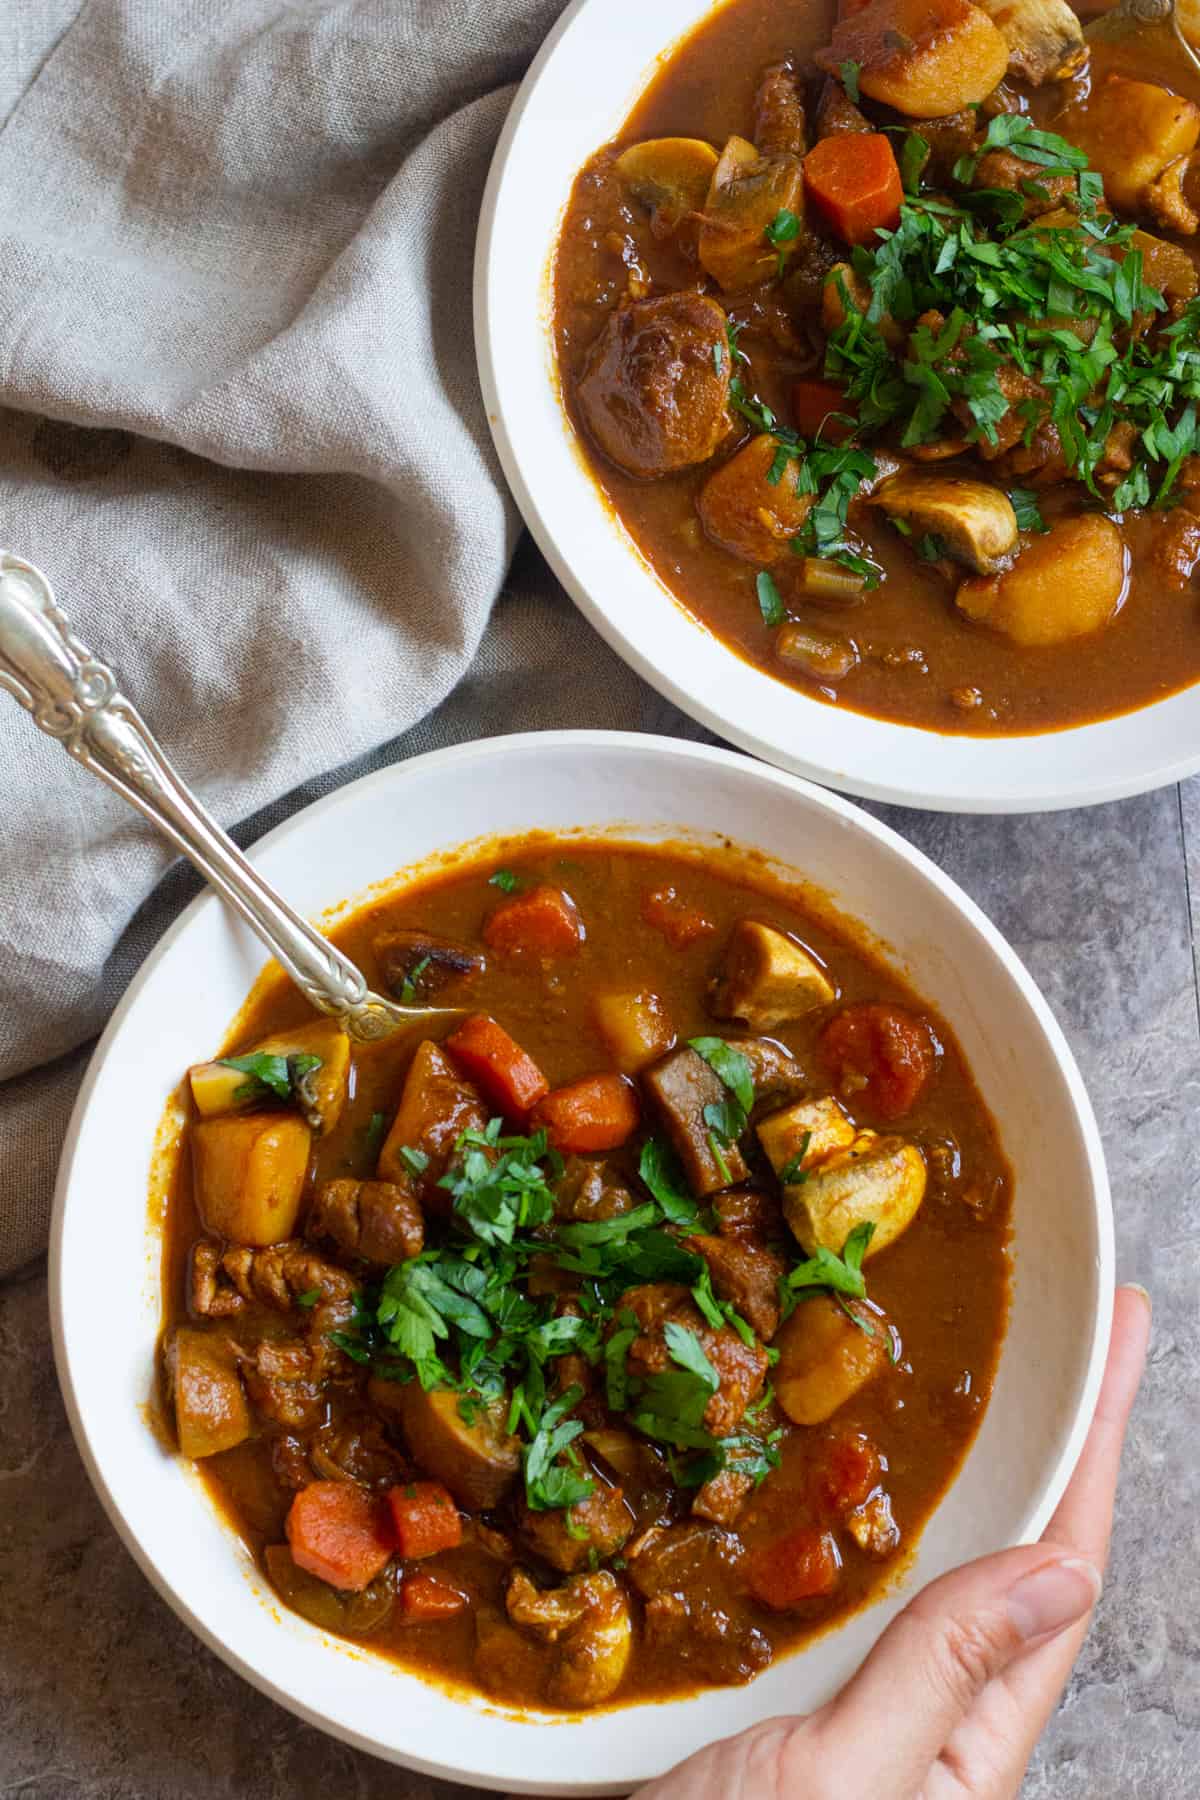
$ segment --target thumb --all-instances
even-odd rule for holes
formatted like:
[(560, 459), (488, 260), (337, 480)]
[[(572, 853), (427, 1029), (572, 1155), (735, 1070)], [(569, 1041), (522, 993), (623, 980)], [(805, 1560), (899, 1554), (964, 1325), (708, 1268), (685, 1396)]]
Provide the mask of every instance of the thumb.
[(1102, 1577), (1091, 1563), (1043, 1544), (999, 1553), (948, 1574), (921, 1592), (885, 1631), (860, 1670), (820, 1717), (819, 1735), (832, 1751), (835, 1742), (852, 1749), (862, 1794), (916, 1795), (945, 1744), (985, 1688), (1031, 1643), (1049, 1639), (1086, 1617), (1098, 1600)]

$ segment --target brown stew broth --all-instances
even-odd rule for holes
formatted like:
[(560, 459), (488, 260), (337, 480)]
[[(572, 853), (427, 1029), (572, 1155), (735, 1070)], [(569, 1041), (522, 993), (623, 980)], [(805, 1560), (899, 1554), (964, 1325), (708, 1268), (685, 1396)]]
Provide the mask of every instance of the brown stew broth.
[[(785, 1427), (782, 1464), (756, 1493), (736, 1530), (751, 1549), (807, 1519), (813, 1451), (833, 1430), (867, 1433), (886, 1458), (886, 1482), (903, 1536), (900, 1552), (885, 1562), (869, 1560), (847, 1536), (838, 1591), (788, 1614), (768, 1613), (731, 1580), (716, 1598), (736, 1618), (751, 1619), (778, 1653), (795, 1648), (865, 1604), (903, 1567), (925, 1522), (956, 1474), (990, 1395), (1008, 1308), (1010, 1176), (996, 1133), (949, 1028), (846, 929), (834, 929), (809, 909), (802, 892), (767, 882), (755, 865), (733, 853), (696, 859), (636, 848), (572, 843), (502, 848), (501, 857), (458, 870), (367, 906), (330, 934), (375, 982), (379, 974), (372, 945), (382, 930), (410, 924), (477, 944), (482, 924), (502, 897), (488, 879), (500, 860), (526, 883), (547, 882), (570, 891), (586, 925), (586, 944), (568, 963), (489, 957), (487, 970), (472, 987), (470, 1004), (501, 1021), (556, 1084), (613, 1066), (591, 1019), (596, 993), (648, 987), (661, 997), (680, 1039), (717, 1029), (703, 996), (731, 924), (747, 915), (795, 934), (824, 961), (839, 991), (838, 1006), (861, 1000), (897, 1001), (929, 1019), (942, 1047), (938, 1073), (914, 1111), (895, 1127), (927, 1149), (954, 1140), (961, 1155), (961, 1175), (946, 1180), (932, 1163), (927, 1199), (904, 1237), (867, 1265), (869, 1293), (899, 1327), (903, 1357), (838, 1413), (829, 1428)], [(412, 1627), (394, 1615), (361, 1641), (407, 1668), (448, 1683), (476, 1687), (475, 1617), (490, 1607), (502, 1613), (509, 1566), (488, 1554), (468, 1531), (463, 1545), (416, 1566), (448, 1576), (471, 1595), (471, 1610), (444, 1622)], [(272, 1469), (269, 1425), (249, 1441), (197, 1464), (210, 1495), (261, 1564), (265, 1548), (281, 1542), (290, 1494), (279, 1487)], [(309, 1180), (372, 1172), (364, 1147), (372, 1113), (391, 1114), (414, 1041), (401, 1036), (381, 1046), (354, 1048), (350, 1100), (335, 1130), (318, 1144)], [(202, 1228), (193, 1203), (188, 1158), (183, 1156), (169, 1208), (165, 1246), (167, 1326), (187, 1319), (186, 1275), (189, 1250)], [(704, 1685), (703, 1678), (639, 1641), (615, 1703), (664, 1698)], [(716, 928), (686, 949), (672, 949), (640, 913), (643, 894), (670, 884)], [(311, 1016), (293, 989), (275, 986), (252, 999), (225, 1054)], [(513, 1706), (541, 1705), (549, 1647), (531, 1644), (490, 1694)], [(827, 1010), (772, 1033), (813, 1072), (813, 1091), (826, 1093), (813, 1043)], [(613, 1159), (632, 1177), (640, 1135)], [(858, 1124), (879, 1123), (848, 1101)]]
[[(755, 88), (765, 66), (790, 56), (800, 64), (829, 39), (834, 8), (795, 0), (729, 0), (670, 56), (612, 144), (600, 150), (579, 175), (566, 213), (555, 263), (556, 338), (564, 398), (590, 470), (624, 529), (679, 603), (747, 661), (812, 696), (854, 711), (955, 735), (1038, 734), (1120, 714), (1162, 699), (1200, 679), (1200, 615), (1194, 590), (1179, 591), (1154, 566), (1153, 557), (1170, 528), (1170, 514), (1127, 515), (1121, 527), (1133, 562), (1128, 594), (1119, 613), (1105, 628), (1064, 643), (1026, 649), (958, 614), (945, 575), (921, 561), (872, 508), (852, 507), (851, 524), (885, 574), (859, 605), (822, 604), (785, 591), (790, 616), (820, 632), (848, 632), (860, 649), (862, 662), (836, 690), (789, 671), (772, 653), (773, 633), (762, 621), (755, 590), (756, 568), (707, 541), (694, 504), (716, 461), (651, 482), (632, 478), (592, 445), (574, 398), (574, 385), (599, 330), (624, 293), (628, 271), (619, 246), (630, 242), (656, 293), (692, 286), (703, 273), (668, 241), (654, 239), (645, 211), (625, 194), (613, 168), (618, 151), (639, 140), (677, 135), (704, 138), (719, 148), (731, 134), (751, 135)], [(1123, 45), (1094, 48), (1089, 74), (1027, 92), (1029, 108), (1039, 124), (1053, 129), (1060, 113), (1109, 70), (1162, 84), (1200, 103), (1200, 78), (1182, 62)], [(763, 309), (773, 304), (770, 288), (723, 299), (732, 318), (745, 325), (746, 385), (789, 423), (789, 385), (798, 375), (821, 374), (820, 362), (802, 361), (770, 346), (763, 329)], [(1071, 484), (1044, 495), (1045, 520), (1080, 508), (1086, 490)], [(963, 688), (979, 690), (983, 703), (964, 713), (950, 697)], [(1178, 239), (1197, 261), (1196, 239)], [(736, 437), (717, 456), (722, 461), (739, 446)], [(965, 465), (930, 465), (951, 474)]]

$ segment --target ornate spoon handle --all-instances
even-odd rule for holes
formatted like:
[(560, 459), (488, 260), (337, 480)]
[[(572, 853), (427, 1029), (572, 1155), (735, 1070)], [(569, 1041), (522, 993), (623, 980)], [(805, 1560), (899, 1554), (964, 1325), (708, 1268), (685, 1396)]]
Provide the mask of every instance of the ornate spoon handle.
[(1200, 57), (1184, 33), (1177, 9), (1176, 0), (1118, 0), (1118, 4), (1091, 21), (1084, 34), (1090, 40), (1134, 35), (1145, 26), (1162, 25), (1172, 32), (1179, 46), (1195, 68), (1200, 72)]
[(120, 692), (114, 672), (74, 635), (46, 577), (30, 563), (0, 549), (0, 682), (30, 713), (35, 724), (155, 825), (193, 864), (259, 936), (314, 1008), (337, 1019), (352, 1038), (369, 1042), (386, 1036), (401, 1026), (436, 1015), (435, 1009), (400, 1006), (371, 993), (361, 972), (272, 889), (181, 780), (133, 704)]

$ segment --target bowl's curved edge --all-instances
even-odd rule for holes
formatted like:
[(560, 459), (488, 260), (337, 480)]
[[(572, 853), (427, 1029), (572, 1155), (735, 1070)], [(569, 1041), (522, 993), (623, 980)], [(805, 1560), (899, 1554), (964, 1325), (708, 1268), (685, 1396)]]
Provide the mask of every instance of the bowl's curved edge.
[[(1153, 770), (1135, 776), (1098, 780), (1056, 793), (1016, 796), (1002, 790), (914, 790), (818, 764), (759, 737), (748, 723), (686, 693), (667, 672), (641, 652), (577, 576), (563, 554), (525, 477), (505, 419), (497, 370), (497, 344), (490, 325), (492, 280), (502, 278), (494, 257), (496, 211), (516, 137), (555, 50), (593, 0), (572, 0), (542, 45), (515, 96), (493, 153), (480, 209), (473, 269), (473, 322), (477, 367), (489, 427), (502, 471), (525, 524), (558, 581), (606, 644), (658, 693), (706, 728), (769, 764), (805, 779), (864, 799), (932, 811), (991, 814), (1046, 812), (1118, 801), (1177, 783), (1200, 771), (1200, 746)], [(813, 735), (819, 738), (822, 706), (796, 690), (796, 700), (814, 714)], [(679, 605), (656, 573), (643, 564), (674, 605)], [(921, 728), (890, 722), (895, 730), (920, 732)], [(934, 733), (921, 733), (950, 744), (956, 740)], [(1040, 734), (1051, 748), (1057, 733)], [(707, 630), (699, 621), (692, 621), (697, 632)], [(642, 560), (631, 544), (630, 554)]]
[[(163, 934), (133, 978), (97, 1042), (68, 1123), (54, 1191), (49, 1253), (50, 1313), (55, 1366), (75, 1444), (98, 1497), (119, 1538), (153, 1588), (209, 1650), (263, 1694), (312, 1726), (381, 1760), (442, 1779), (464, 1781), (493, 1791), (563, 1795), (564, 1783), (492, 1777), (485, 1770), (432, 1760), (387, 1748), (296, 1700), (204, 1626), (148, 1557), (127, 1524), (104, 1477), (77, 1400), (66, 1347), (60, 1277), (68, 1195), (82, 1123), (104, 1061), (144, 985), (201, 909), (222, 905), (217, 895), (209, 890), (196, 898)], [(1110, 1188), (1098, 1125), (1075, 1058), (1055, 1017), (1020, 958), (969, 895), (927, 857), (889, 827), (840, 796), (818, 788), (817, 801), (897, 854), (951, 897), (1003, 965), (1050, 1042), (1067, 1083), (1083, 1137), (1094, 1189), (1099, 1252), (1098, 1303), (1087, 1367), (1073, 1427), (1042, 1495), (1011, 1539), (1013, 1544), (1036, 1541), (1058, 1506), (1082, 1450), (1098, 1398), (1111, 1329), (1115, 1250)], [(583, 730), (517, 733), (436, 750), (363, 776), (297, 812), (259, 840), (249, 852), (251, 862), (337, 805), (349, 787), (381, 786), (405, 773), (488, 757), (507, 748), (618, 747), (752, 768), (756, 777), (793, 791), (812, 785), (771, 765), (749, 763), (736, 752), (654, 734)], [(572, 1783), (569, 1791), (583, 1795), (626, 1794), (629, 1781)]]

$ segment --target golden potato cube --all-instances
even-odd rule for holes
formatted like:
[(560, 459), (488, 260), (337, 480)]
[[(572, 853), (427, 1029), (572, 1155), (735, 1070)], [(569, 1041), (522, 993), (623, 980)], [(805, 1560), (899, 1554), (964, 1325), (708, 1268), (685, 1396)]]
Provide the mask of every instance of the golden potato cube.
[(636, 993), (611, 993), (598, 995), (593, 1001), (592, 1010), (595, 1023), (617, 1068), (623, 1073), (633, 1074), (671, 1049), (676, 1041), (676, 1033), (658, 996), (647, 991)]
[(1200, 142), (1200, 107), (1156, 84), (1110, 73), (1104, 81), (1093, 87), (1087, 100), (1066, 113), (1061, 131), (1089, 157), (1090, 165), (1101, 173), (1108, 201), (1116, 208), (1134, 213), (1142, 208), (1147, 190), (1176, 158), (1189, 155)]
[(219, 1061), (211, 1061), (191, 1067), (189, 1071), (189, 1081), (194, 1102), (201, 1117), (213, 1117), (235, 1111), (244, 1110), (256, 1103), (255, 1085), (244, 1072), (234, 1069)]
[(825, 72), (836, 77), (847, 60), (859, 64), (858, 83), (862, 94), (913, 118), (932, 119), (946, 117), (983, 100), (999, 85), (1007, 70), (1011, 51), (1003, 35), (987, 14), (969, 0), (873, 0), (870, 4), (839, 21), (828, 48), (818, 52), (813, 61)]
[(1042, 646), (1062, 642), (1100, 629), (1113, 618), (1128, 592), (1130, 560), (1123, 537), (1113, 521), (1099, 513), (1065, 518), (1027, 545), (1010, 569), (998, 575), (967, 580), (957, 589), (956, 605), (967, 617), (1000, 632), (1022, 646)]
[(312, 1134), (307, 1124), (292, 1112), (260, 1112), (243, 1115), (233, 1114), (198, 1121), (192, 1131), (192, 1153), (197, 1207), (208, 1231), (238, 1244), (260, 1247), (283, 1241), (293, 1234), (300, 1209), (311, 1150)]
[(823, 1098), (801, 1100), (768, 1115), (758, 1123), (756, 1130), (761, 1146), (778, 1177), (803, 1150), (802, 1170), (808, 1170), (825, 1158), (852, 1145), (857, 1135), (856, 1129), (837, 1100), (832, 1095)]
[(234, 1447), (251, 1433), (250, 1408), (232, 1355), (212, 1332), (183, 1325), (176, 1330), (167, 1348), (166, 1360), (180, 1450), (186, 1457), (202, 1458)]
[(251, 1047), (254, 1051), (285, 1056), (316, 1055), (322, 1065), (312, 1073), (311, 1085), (322, 1134), (328, 1133), (338, 1122), (347, 1097), (350, 1060), (350, 1039), (332, 1019), (318, 1019), (299, 1027), (270, 1035)]
[(698, 516), (707, 536), (731, 554), (758, 565), (775, 563), (789, 555), (792, 542), (803, 527), (815, 501), (815, 493), (801, 489), (802, 461), (787, 455), (776, 483), (769, 479), (783, 444), (771, 434), (758, 434), (708, 478), (696, 501)]
[(851, 1231), (867, 1221), (876, 1227), (865, 1255), (873, 1256), (901, 1235), (916, 1215), (924, 1196), (928, 1172), (921, 1151), (905, 1140), (862, 1131), (849, 1148), (836, 1152), (807, 1172), (803, 1181), (783, 1187), (784, 1217), (806, 1253), (811, 1256), (819, 1246), (840, 1254)]
[(874, 1314), (864, 1311), (862, 1317), (874, 1335), (859, 1327), (830, 1295), (818, 1292), (802, 1300), (777, 1333), (773, 1346), (781, 1353), (773, 1374), (776, 1397), (781, 1408), (796, 1425), (815, 1426), (826, 1421), (884, 1368), (888, 1360), (888, 1342), (885, 1323)]

